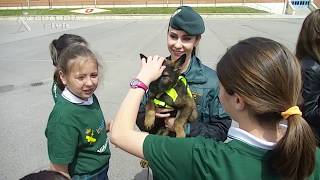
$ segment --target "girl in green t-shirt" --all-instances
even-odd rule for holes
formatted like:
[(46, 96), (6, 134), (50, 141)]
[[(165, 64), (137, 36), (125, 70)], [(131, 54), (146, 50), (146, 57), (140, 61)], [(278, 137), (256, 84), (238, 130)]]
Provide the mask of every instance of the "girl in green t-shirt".
[[(297, 105), (301, 90), (301, 76), (299, 62), (291, 52), (281, 44), (275, 41), (260, 37), (256, 37), (243, 40), (228, 49), (217, 65), (217, 72), (220, 83), (219, 97), (225, 109), (235, 121), (239, 122), (239, 128), (232, 127), (227, 135), (231, 138), (224, 143), (202, 137), (188, 138), (173, 138), (148, 134), (136, 131), (134, 127), (139, 105), (145, 91), (137, 86), (130, 89), (117, 114), (111, 130), (111, 141), (118, 147), (134, 155), (147, 160), (152, 170), (155, 179), (182, 179), (186, 180), (203, 179), (235, 179), (239, 180), (256, 179), (272, 180), (279, 179), (299, 180), (304, 179), (320, 179), (320, 153), (316, 146), (315, 138), (311, 129), (303, 118)], [(142, 62), (142, 67), (136, 78), (147, 86), (159, 77), (164, 69), (162, 65), (164, 58), (157, 56), (150, 57)], [(279, 122), (285, 121), (283, 125)]]
[[(71, 34), (62, 34), (58, 39), (54, 39), (50, 44), (49, 46), (50, 54), (53, 66), (56, 68), (58, 64), (60, 55), (64, 49), (73, 44), (80, 44), (86, 46), (88, 46), (88, 42), (82, 37), (77, 35)], [(62, 92), (64, 90), (64, 86), (63, 83), (61, 83), (57, 69), (56, 69), (55, 69), (51, 91), (54, 102), (56, 102), (58, 97)]]
[(104, 117), (97, 98), (94, 93), (98, 85), (99, 75), (99, 65), (95, 55), (88, 47), (78, 44), (73, 44), (64, 49), (59, 58), (60, 59), (57, 66), (57, 71), (61, 82), (65, 87), (60, 96), (58, 96), (57, 101), (49, 117), (45, 134), (47, 138), (48, 152), (52, 170), (59, 171), (67, 174), (73, 179), (94, 179), (103, 180), (108, 179), (107, 173), (110, 156), (109, 144), (107, 136), (107, 132)]

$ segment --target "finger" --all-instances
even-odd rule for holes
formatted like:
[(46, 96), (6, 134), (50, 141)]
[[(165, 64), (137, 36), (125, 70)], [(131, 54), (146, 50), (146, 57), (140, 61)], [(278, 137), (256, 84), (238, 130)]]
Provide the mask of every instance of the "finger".
[(161, 66), (160, 71), (162, 73), (166, 67), (167, 66)]
[(153, 57), (152, 56), (148, 56), (147, 62), (151, 62), (153, 59)]
[(166, 59), (163, 57), (159, 57), (158, 59), (158, 63), (161, 64), (163, 64), (163, 61)]
[(170, 112), (175, 110), (171, 108), (157, 108), (156, 111), (158, 113), (165, 113)]
[(170, 113), (156, 113), (156, 117), (159, 118), (165, 118), (170, 117)]
[(147, 59), (145, 58), (143, 58), (141, 59), (142, 65), (145, 65), (147, 63)]
[(153, 55), (153, 59), (156, 63), (158, 61), (159, 57), (159, 55), (155, 55), (154, 57)]

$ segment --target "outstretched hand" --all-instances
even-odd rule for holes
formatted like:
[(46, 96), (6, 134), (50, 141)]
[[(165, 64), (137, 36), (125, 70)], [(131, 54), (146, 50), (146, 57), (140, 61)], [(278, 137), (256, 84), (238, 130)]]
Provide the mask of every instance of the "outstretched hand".
[(140, 71), (137, 77), (140, 80), (146, 84), (149, 84), (160, 77), (162, 73), (165, 68), (166, 67), (162, 65), (164, 60), (164, 58), (157, 55), (153, 56), (149, 56), (148, 59), (143, 58), (141, 61), (142, 63)]

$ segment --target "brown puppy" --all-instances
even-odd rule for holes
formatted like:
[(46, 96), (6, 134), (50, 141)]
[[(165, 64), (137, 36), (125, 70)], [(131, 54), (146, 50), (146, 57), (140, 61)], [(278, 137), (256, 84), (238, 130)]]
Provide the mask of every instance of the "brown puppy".
[[(163, 64), (166, 67), (161, 76), (156, 80), (151, 83), (149, 87), (149, 95), (146, 106), (146, 111), (144, 124), (147, 129), (150, 129), (154, 126), (156, 110), (156, 107), (168, 108), (172, 108), (176, 110), (176, 112), (174, 126), (176, 137), (185, 137), (184, 126), (187, 122), (192, 122), (196, 120), (197, 116), (196, 104), (193, 98), (190, 90), (188, 86), (185, 78), (181, 76), (181, 68), (184, 63), (186, 59), (186, 55), (184, 53), (178, 60), (174, 61), (167, 57)], [(159, 127), (158, 134), (162, 135), (166, 135), (170, 132), (164, 127)], [(148, 58), (140, 53), (140, 59), (144, 58), (146, 59)]]

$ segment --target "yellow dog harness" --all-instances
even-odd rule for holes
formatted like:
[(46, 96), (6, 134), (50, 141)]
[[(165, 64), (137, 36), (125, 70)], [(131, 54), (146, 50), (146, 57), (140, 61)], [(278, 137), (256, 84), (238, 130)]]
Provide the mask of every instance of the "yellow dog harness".
[[(170, 89), (166, 91), (165, 90), (165, 94), (166, 94), (171, 98), (173, 102), (175, 102), (178, 96), (178, 94), (174, 87)], [(181, 76), (179, 76), (178, 79), (178, 81), (180, 81), (186, 86), (187, 92), (190, 97), (193, 97), (190, 89), (187, 83), (187, 81), (185, 77)], [(166, 104), (167, 103), (156, 98), (154, 98), (153, 101), (154, 104), (167, 108), (174, 108), (170, 106)]]

